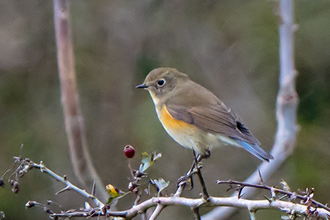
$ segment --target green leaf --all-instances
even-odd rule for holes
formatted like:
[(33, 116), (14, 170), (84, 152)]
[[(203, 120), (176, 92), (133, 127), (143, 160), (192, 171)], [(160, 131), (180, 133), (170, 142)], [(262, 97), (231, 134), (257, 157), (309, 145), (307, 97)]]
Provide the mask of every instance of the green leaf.
[(160, 195), (161, 191), (162, 191), (169, 186), (170, 181), (166, 181), (162, 178), (158, 179), (159, 180), (155, 179), (154, 178), (153, 183), (157, 186), (158, 190), (158, 196)]
[(148, 152), (143, 152), (142, 154), (142, 158), (141, 163), (139, 169), (140, 172), (143, 173), (153, 164), (153, 162), (160, 158), (162, 156), (161, 153), (158, 153), (154, 152), (151, 154), (146, 153)]
[(283, 190), (290, 192), (291, 192), (291, 188), (289, 186), (287, 182), (282, 179), (280, 182), (280, 183), (282, 186)]
[(163, 155), (160, 153), (153, 152), (152, 155), (152, 161), (156, 161), (158, 159)]

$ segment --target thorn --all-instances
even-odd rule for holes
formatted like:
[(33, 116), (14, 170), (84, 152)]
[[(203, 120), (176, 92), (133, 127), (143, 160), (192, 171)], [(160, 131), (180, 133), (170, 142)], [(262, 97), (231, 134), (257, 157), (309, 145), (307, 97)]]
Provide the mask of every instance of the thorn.
[(21, 157), (20, 156), (18, 157), (14, 156), (14, 163), (17, 163), (21, 161)]
[(275, 187), (271, 187), (270, 189), (272, 200), (275, 201), (276, 199), (276, 194), (274, 188)]
[(238, 199), (243, 198), (241, 197), (245, 194), (243, 193), (242, 195), (242, 191), (244, 187), (244, 186), (239, 185), (238, 188)]
[(92, 209), (91, 205), (87, 202), (85, 202), (84, 206), (85, 204), (85, 210), (92, 210)]
[(231, 184), (230, 184), (226, 191), (227, 192), (234, 188)]
[[(23, 146), (25, 145), (21, 144), (19, 149), (20, 153), (21, 154), (22, 154), (23, 148)], [(21, 155), (20, 156), (21, 158)]]
[(94, 179), (92, 187), (92, 192), (90, 193), (94, 196), (95, 196), (96, 190), (96, 183)]
[(71, 189), (69, 188), (71, 187), (66, 186), (68, 187), (66, 187), (59, 191), (54, 194), (57, 195), (64, 192)]
[[(284, 198), (288, 198), (288, 195), (283, 195), (279, 197), (278, 200), (283, 200)], [(290, 198), (289, 198), (290, 199)], [(291, 201), (291, 200), (290, 200)]]
[(272, 198), (270, 198), (264, 195), (263, 197), (271, 204), (273, 202)]
[(258, 172), (260, 180), (260, 184), (261, 182), (263, 185), (264, 182), (259, 168), (258, 167)]

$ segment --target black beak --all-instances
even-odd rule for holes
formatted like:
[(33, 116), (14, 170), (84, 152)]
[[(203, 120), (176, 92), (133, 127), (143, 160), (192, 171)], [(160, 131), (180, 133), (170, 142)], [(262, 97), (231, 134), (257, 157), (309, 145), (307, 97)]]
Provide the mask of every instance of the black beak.
[(148, 85), (144, 84), (139, 84), (141, 85), (136, 86), (136, 88), (148, 88)]

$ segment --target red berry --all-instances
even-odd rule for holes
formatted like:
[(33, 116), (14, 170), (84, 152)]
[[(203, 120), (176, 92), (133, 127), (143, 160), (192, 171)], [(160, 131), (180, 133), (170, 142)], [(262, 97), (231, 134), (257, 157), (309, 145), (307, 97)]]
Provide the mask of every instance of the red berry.
[(124, 153), (127, 158), (133, 158), (135, 154), (135, 149), (130, 145), (126, 145), (124, 148)]

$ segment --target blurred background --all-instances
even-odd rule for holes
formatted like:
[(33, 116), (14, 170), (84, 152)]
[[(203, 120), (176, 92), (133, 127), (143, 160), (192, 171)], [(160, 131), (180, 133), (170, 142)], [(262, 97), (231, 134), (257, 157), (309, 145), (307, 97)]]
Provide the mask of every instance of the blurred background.
[[(135, 90), (135, 86), (141, 83), (151, 69), (162, 66), (173, 67), (188, 74), (195, 81), (210, 89), (242, 118), (267, 151), (271, 149), (276, 129), (275, 104), (278, 87), (279, 64), (278, 55), (278, 26), (277, 7), (275, 1), (255, 0), (250, 1), (236, 0), (177, 1), (143, 0), (139, 1), (107, 0), (92, 1), (80, 0), (70, 0), (71, 21), (76, 63), (77, 79), (90, 153), (104, 184), (112, 184), (125, 191), (127, 187), (129, 175), (128, 162), (123, 153), (123, 147), (127, 144), (134, 146), (138, 155), (132, 160), (132, 166), (138, 168), (141, 152), (159, 151), (164, 155), (147, 171), (151, 178), (163, 178), (171, 182), (168, 193), (175, 191), (176, 180), (188, 170), (192, 161), (192, 152), (181, 147), (168, 136), (158, 121), (151, 99), (146, 91)], [(41, 160), (51, 169), (62, 175), (66, 174), (72, 182), (77, 183), (72, 171), (61, 103), (55, 46), (52, 1), (36, 0), (32, 1), (2, 0), (0, 7), (0, 174), (12, 166), (14, 156), (21, 155), (37, 162)], [(281, 179), (285, 180), (293, 190), (315, 187), (315, 198), (324, 204), (330, 201), (329, 181), (330, 177), (329, 143), (330, 115), (330, 2), (326, 0), (312, 1), (300, 0), (295, 2), (295, 15), (298, 26), (295, 36), (296, 44), (296, 66), (299, 73), (297, 88), (300, 98), (298, 117), (299, 130), (295, 151), (286, 163), (267, 184), (278, 186)], [(64, 186), (35, 170), (20, 180), (20, 193), (12, 193), (9, 186), (0, 190), (0, 210), (6, 213), (6, 219), (48, 219), (47, 215), (40, 209), (25, 209), (24, 205), (29, 199), (44, 203), (49, 199), (59, 202), (64, 210), (83, 206), (84, 198), (73, 192), (66, 192), (59, 195), (53, 195)], [(226, 188), (215, 184), (218, 179), (244, 180), (254, 171), (260, 162), (245, 151), (233, 147), (214, 150), (211, 157), (204, 161), (203, 173), (211, 196), (228, 196), (233, 192), (226, 192)], [(169, 207), (161, 213), (159, 219), (192, 219), (194, 214), (186, 207)], [(281, 212), (265, 210), (257, 213), (259, 219), (280, 219)], [(134, 198), (129, 196), (118, 203), (119, 210), (129, 208)], [(184, 196), (197, 197), (200, 190), (196, 180), (196, 187), (191, 191), (185, 191)], [(242, 210), (231, 219), (249, 219), (247, 210)], [(25, 146), (20, 150), (21, 143)]]

